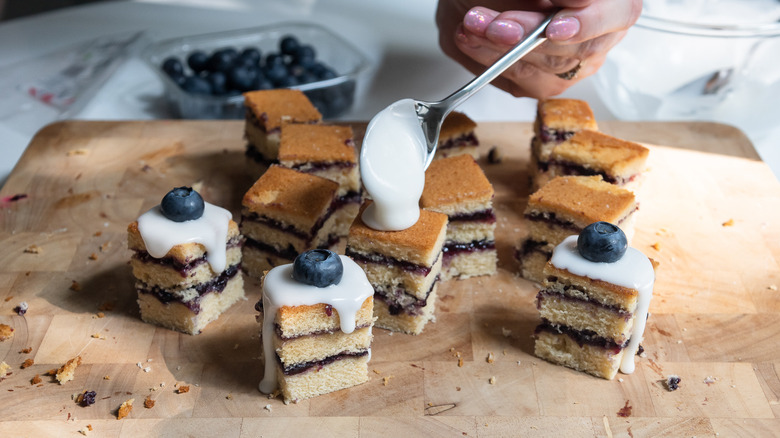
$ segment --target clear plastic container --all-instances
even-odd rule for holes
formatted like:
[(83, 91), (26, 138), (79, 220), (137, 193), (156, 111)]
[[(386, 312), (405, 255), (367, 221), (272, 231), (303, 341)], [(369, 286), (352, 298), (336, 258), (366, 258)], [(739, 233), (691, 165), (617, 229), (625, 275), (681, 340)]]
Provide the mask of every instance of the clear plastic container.
[(166, 99), (174, 116), (186, 119), (239, 119), (244, 117), (243, 95), (217, 96), (190, 94), (179, 87), (161, 68), (162, 62), (170, 56), (179, 57), (187, 70), (186, 57), (196, 49), (208, 53), (231, 46), (239, 51), (247, 47), (256, 47), (264, 55), (279, 51), (279, 42), (284, 36), (291, 35), (296, 37), (300, 42), (314, 47), (317, 60), (327, 65), (337, 73), (335, 78), (289, 87), (302, 90), (326, 119), (337, 117), (350, 109), (354, 101), (358, 76), (368, 65), (367, 59), (355, 48), (340, 37), (320, 26), (307, 23), (284, 23), (261, 27), (176, 38), (152, 44), (143, 51), (142, 58), (156, 72), (164, 83)]

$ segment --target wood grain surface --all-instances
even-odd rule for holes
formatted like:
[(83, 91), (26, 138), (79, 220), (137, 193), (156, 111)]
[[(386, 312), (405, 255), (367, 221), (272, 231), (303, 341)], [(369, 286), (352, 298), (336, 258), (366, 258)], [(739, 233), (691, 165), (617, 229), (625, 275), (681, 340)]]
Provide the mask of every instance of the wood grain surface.
[[(0, 385), (0, 436), (75, 436), (89, 424), (95, 436), (315, 436), (319, 437), (424, 436), (629, 436), (779, 436), (780, 422), (780, 184), (740, 132), (727, 126), (707, 123), (601, 123), (604, 132), (651, 144), (650, 167), (642, 192), (634, 246), (660, 262), (648, 329), (643, 343), (648, 357), (639, 360), (636, 372), (607, 381), (535, 359), (531, 335), (539, 317), (534, 305), (537, 286), (518, 277), (512, 249), (527, 231), (521, 215), (528, 197), (528, 162), (531, 123), (481, 123), (478, 129), (483, 154), (496, 145), (505, 157), (499, 165), (479, 161), (496, 190), (498, 275), (441, 284), (435, 322), (417, 337), (376, 330), (368, 384), (291, 405), (270, 399), (256, 391), (261, 375), (260, 344), (253, 306), (261, 294), (257, 282), (247, 281), (247, 300), (233, 307), (198, 336), (185, 335), (140, 322), (129, 264), (125, 227), (176, 185), (197, 185), (206, 200), (238, 212), (241, 197), (251, 183), (244, 175), (242, 122), (168, 121), (120, 122), (65, 122), (50, 125), (37, 134), (0, 193), (0, 322), (14, 327), (16, 335), (0, 344), (0, 358), (13, 368)], [(45, 373), (79, 354), (84, 359), (73, 380), (61, 386)], [(95, 405), (79, 407), (71, 396), (86, 390), (97, 391)], [(659, 382), (672, 373), (683, 378), (679, 390), (670, 393)], [(118, 405), (133, 397), (135, 407), (127, 418), (116, 420)], [(12, 309), (24, 300), (30, 305), (27, 314), (19, 317)], [(147, 396), (156, 402), (152, 409), (142, 406)], [(178, 393), (179, 385), (190, 385), (190, 392)], [(21, 369), (25, 359), (34, 359), (34, 365)], [(360, 135), (365, 123), (353, 124)], [(43, 382), (30, 384), (37, 373)]]

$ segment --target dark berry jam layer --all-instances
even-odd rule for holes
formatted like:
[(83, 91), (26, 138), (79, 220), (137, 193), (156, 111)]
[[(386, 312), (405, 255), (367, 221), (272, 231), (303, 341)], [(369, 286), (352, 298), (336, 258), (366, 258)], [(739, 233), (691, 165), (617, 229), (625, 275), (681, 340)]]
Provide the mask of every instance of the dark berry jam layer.
[(280, 250), (273, 246), (247, 237), (244, 246), (271, 254), (276, 257), (286, 259), (292, 262), (298, 255), (298, 253), (291, 244), (285, 249)]
[(479, 146), (479, 142), (474, 133), (470, 132), (457, 137), (452, 138), (439, 145), (438, 149), (442, 150), (449, 149), (457, 147), (462, 147)]
[(592, 300), (587, 300), (569, 295), (567, 295), (565, 291), (574, 290), (583, 291), (573, 286), (566, 286), (564, 289), (565, 293), (560, 293), (550, 290), (543, 290), (539, 291), (536, 298), (537, 300), (537, 309), (541, 310), (542, 302), (545, 300), (560, 300), (572, 303), (579, 303), (588, 304), (602, 308), (612, 312), (623, 318), (627, 322), (633, 315), (632, 313), (624, 310), (618, 306), (608, 305)]
[[(431, 266), (424, 266), (405, 261), (400, 260), (380, 254), (375, 253), (369, 254), (363, 254), (352, 251), (350, 248), (346, 248), (345, 255), (360, 263), (367, 263), (380, 264), (388, 267), (397, 267), (403, 270), (417, 275), (426, 276), (431, 272)], [(434, 265), (438, 260), (438, 256), (433, 264)]]
[(536, 241), (531, 239), (526, 239), (522, 244), (517, 250), (516, 255), (517, 260), (520, 260), (528, 255), (532, 252), (538, 252), (543, 254), (549, 257), (552, 254), (544, 249), (548, 244), (547, 242)]
[(540, 130), (540, 138), (543, 143), (553, 142), (560, 143), (572, 137), (575, 133), (574, 131), (558, 130), (550, 128), (546, 126), (542, 126)]
[(200, 302), (204, 295), (214, 292), (221, 293), (225, 288), (227, 284), (239, 271), (241, 267), (240, 263), (235, 265), (230, 266), (218, 276), (210, 281), (198, 284), (193, 287), (197, 292), (199, 296), (187, 302), (181, 301), (176, 295), (165, 290), (158, 286), (148, 287), (136, 287), (137, 293), (152, 294), (162, 303), (177, 302), (183, 304), (196, 314), (200, 313)]
[(609, 351), (613, 354), (619, 354), (629, 341), (627, 340), (624, 344), (620, 345), (608, 339), (599, 336), (594, 332), (586, 330), (582, 331), (576, 330), (566, 326), (553, 324), (549, 321), (543, 319), (541, 324), (535, 330), (535, 335), (544, 331), (555, 334), (563, 334), (568, 336), (573, 340), (581, 347), (587, 345), (598, 347)]
[(482, 240), (478, 241), (474, 241), (466, 243), (460, 242), (445, 242), (442, 250), (444, 261), (455, 256), (466, 253), (470, 253), (482, 251), (495, 250), (495, 241), (491, 240)]
[[(551, 160), (544, 166), (546, 171), (550, 166), (554, 166), (559, 174), (564, 175), (574, 175), (591, 176), (600, 175), (604, 181), (618, 185), (624, 185), (636, 179), (637, 175), (633, 175), (628, 178), (624, 178), (617, 176), (607, 174), (606, 172), (587, 167), (579, 164), (565, 161)], [(539, 168), (542, 168), (541, 162)]]
[(356, 163), (341, 161), (330, 161), (328, 162), (307, 162), (293, 165), (292, 169), (307, 173), (311, 173), (335, 169), (347, 169), (357, 167)]
[[(143, 263), (151, 263), (169, 267), (175, 270), (184, 278), (188, 277), (191, 272), (200, 265), (207, 262), (206, 255), (195, 259), (188, 259), (183, 262), (172, 257), (155, 258), (145, 251), (134, 251), (133, 258)], [(244, 241), (240, 238), (236, 237), (227, 242), (226, 249), (229, 249), (242, 246)]]
[(418, 315), (422, 313), (422, 309), (427, 305), (427, 300), (440, 277), (437, 275), (426, 294), (425, 299), (420, 299), (407, 293), (403, 288), (395, 288), (391, 291), (375, 288), (375, 292), (374, 299), (383, 301), (387, 304), (391, 315), (397, 315), (402, 313), (412, 315)]
[(463, 221), (491, 223), (496, 223), (496, 217), (494, 211), (491, 209), (487, 209), (485, 210), (479, 211), (471, 213), (457, 214), (452, 215), (448, 216), (449, 222)]
[(321, 360), (317, 361), (306, 362), (289, 365), (285, 365), (281, 363), (281, 360), (277, 354), (277, 361), (282, 368), (284, 375), (289, 376), (300, 374), (311, 370), (318, 371), (325, 367), (325, 366), (342, 359), (363, 357), (369, 354), (368, 350), (363, 350), (356, 352), (346, 352), (331, 356)]
[[(275, 331), (278, 337), (284, 341), (315, 336), (328, 334), (332, 334), (336, 332), (340, 332), (340, 328), (336, 328), (333, 330), (324, 330), (312, 332), (304, 335), (292, 336), (285, 336), (279, 324), (275, 324)], [(356, 325), (355, 330), (366, 328), (371, 326), (371, 324), (365, 324), (361, 325)], [(332, 316), (332, 313), (327, 316)]]

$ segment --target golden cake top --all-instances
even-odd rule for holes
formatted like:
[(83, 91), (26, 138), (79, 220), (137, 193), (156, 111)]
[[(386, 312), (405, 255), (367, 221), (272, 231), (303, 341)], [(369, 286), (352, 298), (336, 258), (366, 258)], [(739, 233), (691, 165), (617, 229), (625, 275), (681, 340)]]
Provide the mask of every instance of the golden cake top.
[(593, 169), (603, 171), (610, 175), (627, 177), (642, 172), (649, 153), (647, 148), (639, 144), (610, 136), (599, 132), (584, 130), (576, 133), (569, 139), (556, 146), (551, 152), (550, 160), (562, 161), (580, 164)]
[(245, 106), (249, 108), (267, 131), (280, 128), (283, 120), (298, 123), (314, 123), (322, 121), (322, 116), (301, 90), (292, 89), (272, 89), (270, 90), (261, 90), (244, 93)]
[(597, 130), (598, 128), (594, 115), (588, 103), (584, 101), (575, 99), (549, 99), (538, 102), (538, 113), (537, 117), (543, 126), (558, 130), (575, 131), (584, 129)]
[(301, 172), (273, 164), (246, 193), (243, 198), (242, 204), (245, 213), (255, 213), (295, 227), (308, 233), (321, 217), (326, 214), (334, 199), (339, 187), (338, 183), (318, 176)]
[(451, 138), (460, 136), (471, 132), (476, 128), (477, 124), (464, 113), (453, 111), (447, 116), (443, 122), (440, 130), (439, 143), (446, 141)]
[(554, 213), (557, 219), (571, 221), (582, 227), (597, 221), (604, 221), (619, 225), (620, 221), (634, 211), (636, 207), (635, 197), (632, 192), (618, 186), (606, 182), (599, 176), (564, 176), (554, 178), (530, 196), (525, 214)]
[(420, 201), (421, 207), (444, 213), (449, 215), (460, 212), (471, 212), (488, 208), (494, 194), (494, 189), (478, 164), (471, 155), (461, 155), (433, 161), (425, 172), (425, 185)]
[(404, 230), (398, 231), (381, 231), (370, 228), (362, 220), (362, 213), (372, 201), (366, 201), (361, 207), (360, 212), (352, 224), (349, 231), (347, 247), (362, 253), (376, 253), (397, 259), (428, 267), (432, 266), (438, 257), (444, 242), (448, 220), (447, 215), (441, 213), (425, 210), (420, 210), (420, 217), (414, 225)]
[[(199, 243), (184, 243), (173, 246), (164, 257), (170, 257), (178, 262), (185, 263), (203, 257), (206, 252), (205, 246)], [(138, 228), (138, 222), (134, 221), (128, 225), (128, 249), (136, 251), (146, 251), (146, 246)], [(228, 226), (228, 230), (226, 243), (233, 239), (239, 238), (239, 229), (237, 223), (230, 219)]]
[(347, 126), (311, 124), (302, 124), (282, 123), (279, 152), (279, 161), (302, 162), (340, 162), (357, 163), (357, 156), (353, 141), (353, 132), (351, 127)]

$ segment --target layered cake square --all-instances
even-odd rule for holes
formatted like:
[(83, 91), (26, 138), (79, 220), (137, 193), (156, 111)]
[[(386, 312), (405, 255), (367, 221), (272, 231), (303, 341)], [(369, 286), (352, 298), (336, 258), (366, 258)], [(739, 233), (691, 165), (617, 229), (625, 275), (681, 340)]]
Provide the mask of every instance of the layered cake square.
[(278, 157), (282, 123), (295, 123), (314, 124), (322, 122), (322, 116), (301, 90), (289, 89), (273, 89), (271, 90), (261, 90), (244, 93), (245, 123), (246, 155), (257, 172), (258, 176), (272, 164), (278, 162)]
[(337, 199), (339, 184), (334, 181), (273, 164), (244, 195), (242, 205), (241, 231), (246, 240), (243, 249), (243, 268), (251, 277), (262, 278), (264, 272), (275, 266), (291, 262), (304, 251), (315, 248), (329, 248), (338, 244), (339, 240), (347, 235), (354, 214)]
[(535, 135), (532, 141), (532, 155), (541, 163), (547, 162), (550, 154), (555, 146), (570, 138), (577, 132), (583, 130), (598, 130), (598, 126), (591, 108), (586, 101), (574, 99), (548, 99), (539, 101), (537, 107), (537, 113), (534, 126)]
[(264, 276), (262, 305), (263, 319), (262, 335), (265, 365), (264, 377), (259, 390), (269, 394), (278, 389), (286, 403), (295, 402), (361, 384), (368, 380), (367, 364), (370, 359), (373, 320), (373, 290), (364, 273), (350, 258), (330, 252), (331, 257), (340, 259), (343, 269), (341, 278), (332, 284), (318, 285), (303, 283), (296, 278), (294, 264), (282, 265), (271, 270)]
[(528, 235), (518, 249), (517, 254), (523, 278), (540, 283), (544, 278), (542, 272), (552, 253), (553, 248), (568, 236), (578, 234), (590, 223), (604, 221), (615, 224), (621, 228), (630, 240), (633, 235), (635, 216), (638, 206), (635, 196), (631, 191), (606, 182), (599, 176), (566, 176), (553, 179), (531, 195), (524, 213), (524, 217), (528, 226)]
[(461, 155), (433, 161), (425, 172), (425, 185), (420, 201), (420, 207), (448, 215), (447, 231), (443, 249), (442, 281), (453, 278), (463, 279), (475, 276), (495, 274), (497, 264), (497, 253), (495, 245), (496, 217), (492, 207), (494, 192), (493, 187), (473, 157), (469, 155)]
[(130, 262), (135, 281), (141, 318), (146, 322), (190, 334), (198, 334), (212, 321), (236, 302), (244, 298), (243, 278), (241, 273), (242, 251), (242, 239), (237, 225), (232, 219), (228, 210), (206, 203), (202, 215), (195, 219), (178, 222), (166, 218), (161, 211), (161, 206), (157, 205), (128, 226), (128, 246), (133, 252)]
[(337, 182), (339, 186), (337, 197), (337, 202), (347, 209), (351, 218), (356, 216), (362, 202), (362, 190), (356, 149), (354, 144), (352, 127), (346, 126), (315, 124), (293, 124), (285, 123), (282, 127), (278, 158), (279, 164), (285, 167), (319, 176)]
[[(347, 241), (346, 254), (363, 268), (374, 290), (374, 314), (377, 319), (375, 325), (381, 328), (411, 334), (420, 334), (428, 322), (434, 318), (437, 287), (439, 282), (442, 265), (442, 251), (447, 229), (447, 215), (422, 209), (418, 221), (409, 228), (399, 231), (378, 231), (367, 226), (359, 214), (350, 228)], [(362, 213), (371, 201), (366, 201), (361, 208)]]
[(654, 272), (652, 262), (636, 249), (629, 247), (619, 260), (612, 262), (589, 261), (578, 252), (578, 236), (570, 236), (555, 248), (551, 261), (545, 265), (543, 287), (537, 296), (537, 305), (542, 321), (535, 331), (535, 355), (551, 362), (607, 379), (612, 379), (619, 369), (624, 373), (633, 373), (635, 357), (643, 334), (654, 281)]
[(453, 111), (446, 117), (441, 126), (437, 148), (434, 159), (450, 157), (464, 154), (468, 154), (476, 159), (480, 157), (477, 150), (479, 143), (475, 133), (476, 123), (465, 114), (461, 112)]
[(607, 182), (629, 188), (636, 188), (640, 177), (645, 168), (649, 152), (647, 148), (639, 144), (617, 138), (595, 131), (582, 130), (578, 132), (552, 149), (545, 167), (539, 167), (536, 176), (535, 186), (540, 187), (555, 176), (578, 175), (599, 175)]

